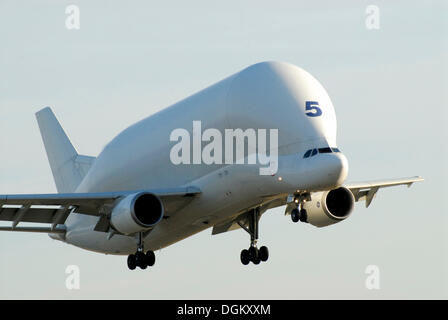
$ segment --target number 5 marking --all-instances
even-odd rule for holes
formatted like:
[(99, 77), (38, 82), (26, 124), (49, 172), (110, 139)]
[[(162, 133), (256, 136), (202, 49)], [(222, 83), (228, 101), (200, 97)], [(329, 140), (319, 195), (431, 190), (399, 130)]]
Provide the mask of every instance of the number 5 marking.
[(319, 103), (315, 101), (306, 101), (306, 110), (310, 112), (307, 112), (306, 114), (307, 116), (312, 117), (317, 117), (322, 115), (322, 110), (318, 107)]

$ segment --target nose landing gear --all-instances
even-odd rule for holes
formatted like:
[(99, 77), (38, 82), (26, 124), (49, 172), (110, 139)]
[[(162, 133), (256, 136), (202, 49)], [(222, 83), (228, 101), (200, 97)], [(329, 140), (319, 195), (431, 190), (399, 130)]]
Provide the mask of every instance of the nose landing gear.
[(295, 223), (299, 221), (303, 222), (307, 222), (308, 217), (306, 209), (303, 208), (305, 202), (311, 200), (311, 197), (309, 193), (304, 193), (300, 194), (295, 194), (292, 200), (289, 205), (293, 205), (295, 207), (290, 211), (291, 219), (294, 223)]
[(294, 223), (299, 222), (297, 221), (306, 222), (307, 220), (307, 212), (305, 209), (301, 208), (296, 208), (291, 211), (291, 218)]
[(249, 226), (247, 227), (240, 222), (238, 222), (241, 228), (250, 234), (251, 238), (251, 243), (249, 248), (241, 250), (240, 258), (243, 265), (246, 265), (252, 262), (257, 265), (261, 262), (267, 261), (269, 257), (269, 251), (267, 247), (263, 245), (259, 250), (257, 247), (258, 236), (260, 213), (260, 208), (255, 208), (248, 214)]

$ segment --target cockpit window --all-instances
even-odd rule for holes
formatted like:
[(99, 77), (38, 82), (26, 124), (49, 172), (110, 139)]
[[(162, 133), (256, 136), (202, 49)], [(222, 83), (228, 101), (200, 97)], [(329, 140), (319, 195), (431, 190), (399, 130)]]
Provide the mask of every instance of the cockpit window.
[(336, 153), (341, 152), (338, 148), (334, 147), (335, 148), (326, 147), (324, 148), (314, 149), (310, 149), (306, 151), (303, 157), (304, 158), (308, 158), (314, 156), (318, 153)]
[(329, 147), (325, 147), (327, 148), (321, 148), (317, 149), (319, 150), (319, 153), (332, 153), (332, 149)]

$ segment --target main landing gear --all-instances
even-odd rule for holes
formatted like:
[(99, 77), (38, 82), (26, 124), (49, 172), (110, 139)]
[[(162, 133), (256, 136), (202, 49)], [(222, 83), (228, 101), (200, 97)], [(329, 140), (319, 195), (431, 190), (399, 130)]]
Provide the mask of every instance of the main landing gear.
[(130, 254), (127, 259), (127, 264), (129, 269), (132, 270), (136, 269), (136, 267), (140, 267), (141, 269), (145, 269), (149, 266), (153, 266), (155, 263), (155, 256), (154, 252), (150, 250), (146, 252), (146, 255), (144, 252), (144, 248), (143, 244), (142, 233), (140, 232), (138, 236), (138, 243), (137, 252), (134, 254)]
[(243, 265), (246, 265), (252, 262), (257, 265), (261, 262), (267, 261), (269, 257), (269, 252), (267, 247), (263, 246), (259, 249), (257, 248), (258, 234), (259, 226), (260, 212), (259, 208), (254, 208), (249, 214), (249, 226), (247, 227), (238, 221), (239, 226), (251, 235), (251, 243), (249, 248), (241, 251), (240, 258)]

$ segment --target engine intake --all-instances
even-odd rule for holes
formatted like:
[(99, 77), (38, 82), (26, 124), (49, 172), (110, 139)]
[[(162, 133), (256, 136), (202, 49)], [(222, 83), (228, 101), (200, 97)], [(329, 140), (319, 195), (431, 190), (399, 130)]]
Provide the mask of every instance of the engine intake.
[(354, 197), (351, 191), (345, 187), (341, 187), (336, 189), (328, 191), (316, 193), (312, 195), (312, 200), (304, 203), (303, 207), (306, 211), (307, 214), (306, 221), (315, 226), (322, 227), (336, 223), (346, 219), (351, 213), (354, 207)]
[(111, 215), (111, 223), (115, 229), (122, 233), (127, 235), (148, 230), (155, 226), (162, 218), (164, 214), (164, 209), (163, 204), (157, 195), (143, 192), (130, 195), (127, 196), (118, 202), (113, 209)]

